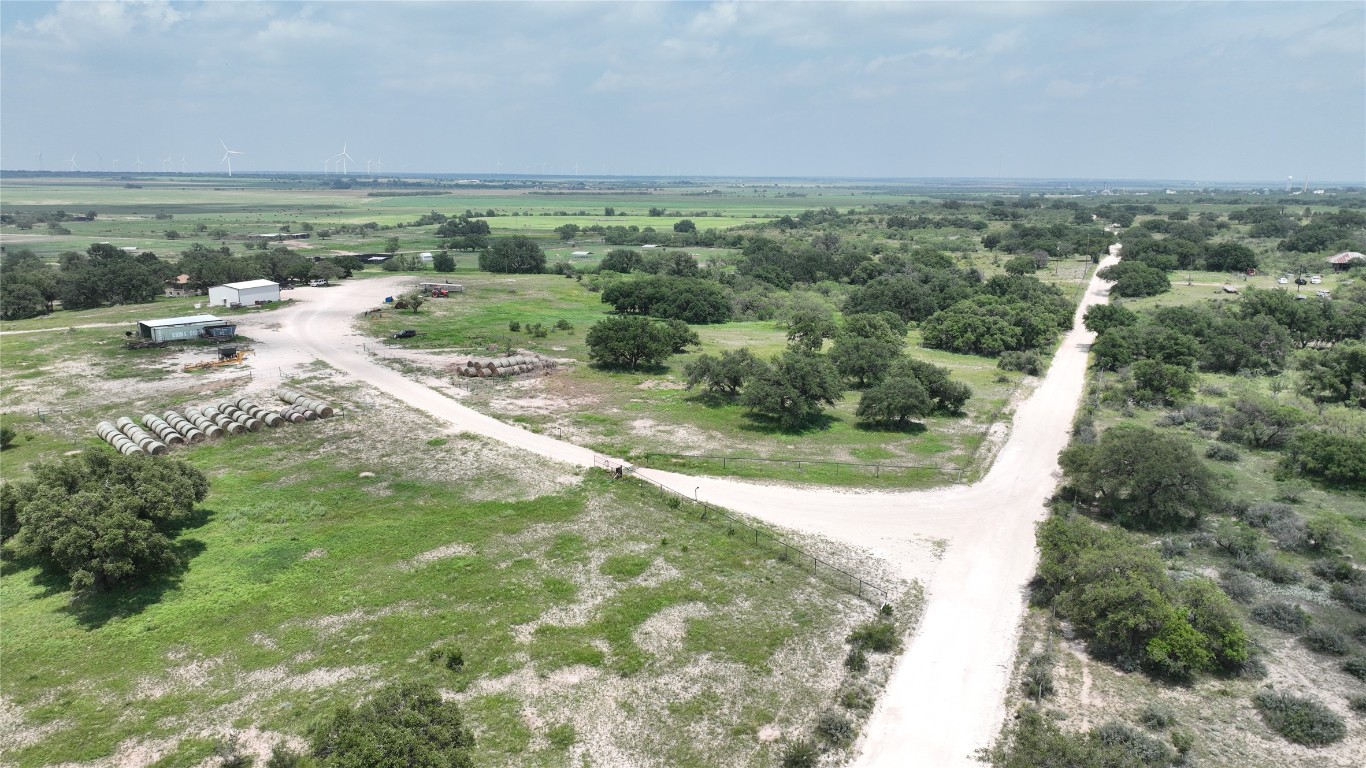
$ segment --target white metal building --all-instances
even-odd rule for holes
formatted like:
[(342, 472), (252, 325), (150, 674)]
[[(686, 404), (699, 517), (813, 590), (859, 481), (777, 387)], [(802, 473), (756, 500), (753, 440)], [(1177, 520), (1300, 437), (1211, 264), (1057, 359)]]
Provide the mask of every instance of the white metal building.
[(261, 302), (280, 301), (280, 286), (272, 281), (261, 279), (214, 286), (209, 288), (209, 306), (251, 306)]
[[(157, 342), (171, 341), (202, 338), (207, 335), (216, 337), (223, 336), (230, 339), (236, 327), (212, 315), (195, 315), (183, 317), (143, 321), (138, 322), (138, 334), (142, 339)], [(220, 330), (210, 333), (205, 332), (205, 328), (229, 329), (225, 331)]]

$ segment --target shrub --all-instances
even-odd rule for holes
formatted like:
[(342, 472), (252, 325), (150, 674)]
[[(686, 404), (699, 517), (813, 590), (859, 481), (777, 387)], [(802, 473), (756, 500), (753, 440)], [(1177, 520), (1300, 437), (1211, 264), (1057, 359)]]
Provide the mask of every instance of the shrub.
[(1023, 686), (1026, 693), (1029, 697), (1037, 700), (1043, 697), (1050, 696), (1055, 692), (1052, 668), (1054, 660), (1050, 654), (1033, 654), (1027, 663), (1023, 676)]
[(514, 320), (509, 322), (508, 327), (510, 332), (520, 332), (521, 328), (521, 322)]
[(820, 752), (811, 742), (803, 740), (789, 744), (783, 753), (781, 765), (785, 768), (815, 768), (819, 762)]
[(574, 327), (572, 323), (564, 319), (558, 319), (554, 326), (555, 330), (572, 331)]
[(219, 765), (223, 768), (250, 768), (255, 762), (254, 756), (244, 753), (238, 739), (235, 734), (217, 742), (215, 746), (215, 755), (219, 760)]
[(1139, 722), (1151, 730), (1164, 730), (1176, 724), (1176, 716), (1174, 710), (1166, 704), (1154, 702), (1147, 704), (1139, 714)]
[(1252, 609), (1251, 614), (1252, 618), (1260, 623), (1291, 633), (1297, 634), (1306, 630), (1310, 626), (1311, 618), (1299, 605), (1285, 601), (1274, 600), (1262, 603)]
[(1340, 633), (1327, 628), (1316, 628), (1308, 632), (1303, 638), (1304, 644), (1313, 651), (1329, 655), (1343, 656), (1349, 651), (1348, 639)]
[(1267, 725), (1291, 742), (1309, 746), (1324, 746), (1341, 740), (1346, 732), (1345, 722), (1340, 717), (1318, 701), (1294, 696), (1283, 692), (1263, 691), (1253, 697), (1254, 703)]
[(1171, 732), (1170, 736), (1172, 744), (1176, 749), (1179, 755), (1183, 758), (1187, 755), (1194, 746), (1195, 738), (1194, 734), (1190, 731), (1186, 729), (1176, 729)]
[(16, 430), (8, 424), (0, 426), (0, 450), (8, 449), (12, 444), (17, 435)]
[(1342, 670), (1362, 681), (1366, 681), (1366, 657), (1359, 656), (1355, 656), (1343, 662)]
[(859, 626), (848, 636), (847, 641), (854, 647), (874, 652), (883, 653), (895, 652), (901, 648), (901, 639), (893, 622), (877, 619), (865, 623)]
[(528, 334), (535, 338), (546, 338), (548, 335), (548, 330), (539, 322), (537, 323), (529, 324), (526, 328)]
[(1308, 527), (1304, 520), (1295, 515), (1274, 521), (1267, 527), (1267, 531), (1280, 549), (1291, 551), (1302, 551), (1308, 549), (1310, 540)]
[(819, 715), (815, 730), (817, 734), (836, 746), (843, 746), (852, 742), (856, 734), (853, 722), (844, 711), (833, 709), (827, 709)]
[(1238, 677), (1248, 680), (1260, 680), (1264, 679), (1269, 675), (1269, 671), (1262, 657), (1258, 656), (1250, 656), (1237, 670)]
[(1020, 371), (1028, 375), (1037, 376), (1042, 372), (1046, 365), (1045, 358), (1036, 350), (1020, 351), (1012, 351), (1003, 352), (998, 359), (997, 367), (1004, 370)]
[(294, 751), (283, 741), (274, 745), (266, 764), (266, 768), (300, 768), (305, 765), (305, 756)]
[(1349, 709), (1361, 714), (1366, 714), (1366, 695), (1356, 695), (1348, 697)]
[(1278, 584), (1298, 583), (1301, 574), (1290, 565), (1278, 559), (1269, 552), (1257, 551), (1249, 554), (1241, 555), (1237, 558), (1237, 565), (1242, 568), (1261, 577)]
[(1111, 754), (1142, 765), (1167, 765), (1172, 761), (1171, 750), (1162, 742), (1124, 723), (1114, 721), (1110, 721), (1095, 729), (1093, 736), (1102, 745), (1106, 747)]
[(849, 670), (856, 673), (868, 670), (868, 662), (866, 654), (862, 647), (855, 646), (850, 649), (844, 662), (844, 666)]
[(1366, 585), (1338, 583), (1333, 585), (1331, 592), (1331, 596), (1358, 613), (1366, 613)]
[(458, 672), (463, 670), (464, 662), (463, 652), (458, 646), (446, 645), (432, 650), (429, 655), (429, 661), (442, 664), (449, 670)]
[(1205, 457), (1213, 460), (1227, 462), (1236, 462), (1241, 460), (1241, 455), (1236, 449), (1221, 443), (1211, 443), (1207, 448), (1205, 452)]
[[(312, 752), (323, 768), (363, 768), (393, 764), (439, 766), (446, 768), (470, 768), (473, 764), (469, 752), (474, 743), (473, 735), (465, 725), (463, 714), (455, 701), (443, 701), (441, 694), (431, 684), (391, 683), (354, 708), (340, 705), (316, 722), (311, 732)], [(399, 755), (404, 756), (413, 763), (396, 761)]]
[(837, 697), (840, 704), (848, 709), (859, 711), (871, 711), (876, 704), (876, 694), (863, 684), (859, 683), (846, 682), (842, 687)]

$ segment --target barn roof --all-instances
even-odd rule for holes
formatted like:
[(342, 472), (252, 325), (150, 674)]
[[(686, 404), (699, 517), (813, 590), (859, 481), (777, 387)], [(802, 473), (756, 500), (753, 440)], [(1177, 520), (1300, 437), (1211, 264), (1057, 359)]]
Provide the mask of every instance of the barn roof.
[(1351, 261), (1366, 259), (1366, 255), (1358, 252), (1347, 251), (1335, 255), (1329, 258), (1328, 262), (1334, 264), (1345, 264)]
[(273, 281), (263, 279), (253, 280), (230, 283), (226, 283), (221, 286), (238, 290), (266, 287), (278, 287), (278, 284)]
[(162, 319), (139, 321), (139, 325), (150, 327), (166, 327), (217, 322), (221, 322), (220, 318), (213, 315), (205, 314), (199, 315)]

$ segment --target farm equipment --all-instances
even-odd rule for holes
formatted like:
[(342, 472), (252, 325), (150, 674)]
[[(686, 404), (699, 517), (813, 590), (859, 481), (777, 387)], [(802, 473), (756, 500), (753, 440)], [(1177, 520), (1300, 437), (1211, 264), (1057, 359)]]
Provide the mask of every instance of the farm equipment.
[(431, 293), (431, 298), (449, 298), (449, 290), (445, 289), (433, 289)]
[(210, 360), (194, 363), (186, 364), (183, 369), (186, 372), (242, 363), (249, 353), (236, 347), (225, 347), (218, 348), (218, 359)]

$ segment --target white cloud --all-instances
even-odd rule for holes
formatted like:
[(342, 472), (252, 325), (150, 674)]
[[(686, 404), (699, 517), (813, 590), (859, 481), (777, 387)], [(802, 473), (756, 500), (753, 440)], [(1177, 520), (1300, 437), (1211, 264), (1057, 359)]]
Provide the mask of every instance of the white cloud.
[(1056, 99), (1079, 99), (1089, 94), (1093, 88), (1093, 84), (1088, 81), (1084, 82), (1064, 79), (1053, 79), (1047, 85), (1044, 92), (1048, 97)]
[(146, 0), (141, 2), (62, 2), (56, 5), (51, 12), (30, 23), (19, 22), (15, 27), (18, 32), (57, 39), (68, 45), (94, 39), (122, 38), (134, 32), (164, 32), (183, 18), (182, 14), (166, 0)]

